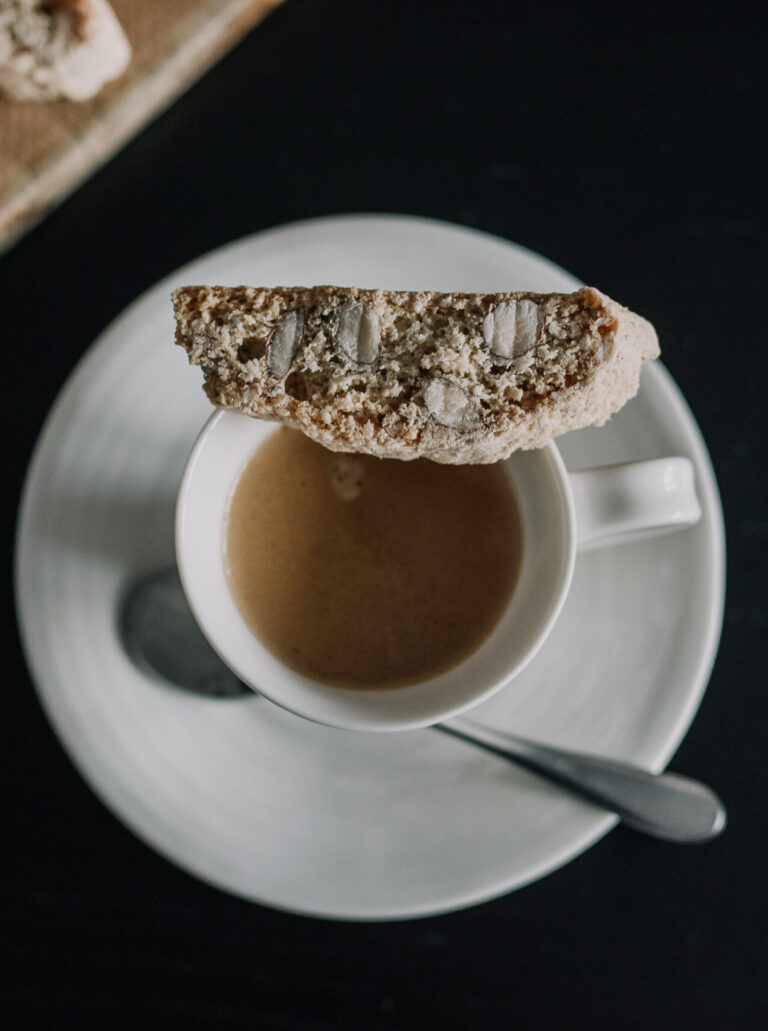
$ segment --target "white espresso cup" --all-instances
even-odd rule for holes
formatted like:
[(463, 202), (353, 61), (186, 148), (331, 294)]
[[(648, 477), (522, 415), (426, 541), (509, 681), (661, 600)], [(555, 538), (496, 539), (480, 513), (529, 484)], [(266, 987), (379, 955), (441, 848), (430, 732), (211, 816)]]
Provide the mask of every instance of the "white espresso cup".
[(546, 640), (570, 588), (577, 551), (624, 542), (692, 525), (701, 517), (691, 463), (687, 458), (673, 457), (568, 473), (554, 443), (539, 450), (513, 453), (506, 463), (520, 511), (523, 533), (521, 566), (516, 587), (498, 625), (478, 649), (453, 669), (412, 686), (377, 689), (335, 687), (308, 679), (283, 664), (261, 642), (245, 622), (230, 592), (224, 562), (225, 523), (232, 493), (248, 461), (276, 425), (233, 413), (217, 412), (206, 423), (190, 454), (178, 496), (176, 520), (177, 561), (185, 593), (200, 628), (221, 658), (244, 683), (282, 707), (316, 722), (356, 730), (385, 731), (422, 727), (453, 716), (488, 698), (520, 673)]

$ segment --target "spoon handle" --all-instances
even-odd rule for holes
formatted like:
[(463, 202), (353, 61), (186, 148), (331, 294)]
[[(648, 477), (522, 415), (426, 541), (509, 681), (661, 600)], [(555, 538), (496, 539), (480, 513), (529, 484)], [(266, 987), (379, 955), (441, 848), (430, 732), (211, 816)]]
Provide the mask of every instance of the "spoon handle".
[(718, 836), (726, 826), (726, 812), (722, 802), (712, 790), (698, 781), (671, 773), (654, 774), (628, 764), (548, 747), (461, 719), (454, 718), (438, 724), (435, 728), (484, 748), (562, 785), (589, 800), (617, 814), (626, 825), (650, 835), (679, 843), (703, 842)]

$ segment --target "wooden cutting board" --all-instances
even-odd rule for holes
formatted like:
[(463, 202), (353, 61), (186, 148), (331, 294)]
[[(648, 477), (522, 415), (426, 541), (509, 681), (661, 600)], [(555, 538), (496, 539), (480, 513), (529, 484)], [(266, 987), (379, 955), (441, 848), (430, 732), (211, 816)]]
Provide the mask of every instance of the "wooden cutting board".
[(13, 102), (0, 96), (0, 252), (6, 248), (81, 182), (213, 64), (280, 0), (111, 0), (133, 49), (131, 64), (121, 79), (107, 85), (93, 100), (79, 104), (63, 101), (40, 104)]

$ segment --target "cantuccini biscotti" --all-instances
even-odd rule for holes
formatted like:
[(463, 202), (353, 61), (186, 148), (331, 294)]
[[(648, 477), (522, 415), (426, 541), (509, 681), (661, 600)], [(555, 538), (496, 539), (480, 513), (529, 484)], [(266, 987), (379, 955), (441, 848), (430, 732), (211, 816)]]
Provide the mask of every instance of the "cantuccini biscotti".
[(173, 292), (177, 342), (185, 348), (192, 363), (203, 368), (206, 394), (215, 405), (294, 426), (329, 449), (407, 460), (422, 457), (449, 464), (491, 463), (516, 450), (538, 448), (565, 431), (603, 423), (637, 392), (642, 363), (659, 355), (656, 333), (650, 323), (588, 286), (570, 294), (519, 292), (488, 294), (404, 292), (328, 286), (272, 288), (191, 286)]
[(105, 83), (121, 75), (131, 59), (131, 47), (108, 0), (0, 0), (0, 91), (15, 101), (48, 101), (60, 99), (80, 102), (95, 96)]

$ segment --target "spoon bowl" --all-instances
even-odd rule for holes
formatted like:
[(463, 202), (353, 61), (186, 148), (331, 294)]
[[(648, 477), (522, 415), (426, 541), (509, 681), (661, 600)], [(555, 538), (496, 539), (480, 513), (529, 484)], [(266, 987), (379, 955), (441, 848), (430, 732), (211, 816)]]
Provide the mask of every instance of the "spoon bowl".
[(222, 698), (252, 697), (254, 693), (233, 674), (215, 652), (199, 629), (186, 601), (178, 572), (174, 568), (154, 572), (134, 583), (124, 598), (121, 613), (121, 636), (124, 647), (136, 666), (146, 673), (157, 676), (176, 687), (202, 694)]

